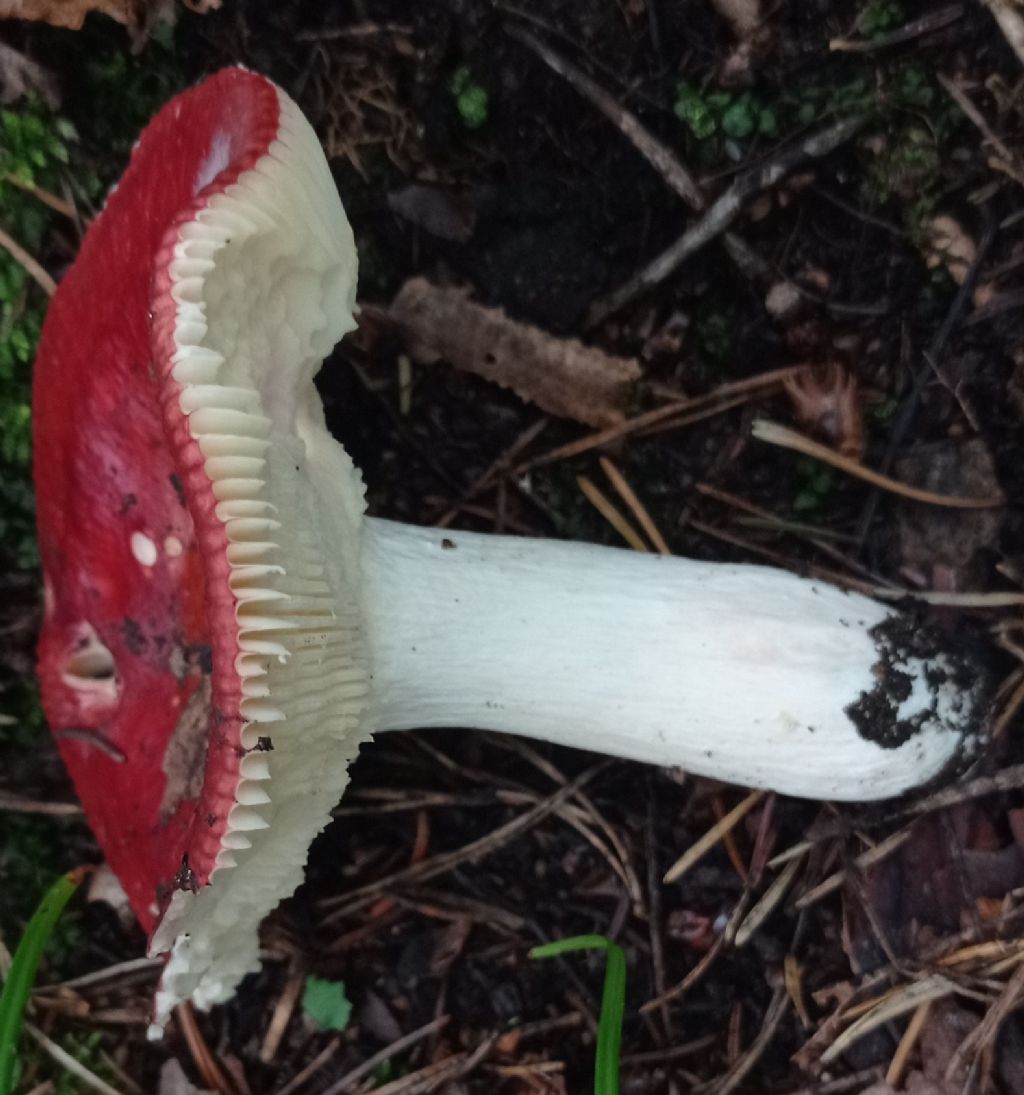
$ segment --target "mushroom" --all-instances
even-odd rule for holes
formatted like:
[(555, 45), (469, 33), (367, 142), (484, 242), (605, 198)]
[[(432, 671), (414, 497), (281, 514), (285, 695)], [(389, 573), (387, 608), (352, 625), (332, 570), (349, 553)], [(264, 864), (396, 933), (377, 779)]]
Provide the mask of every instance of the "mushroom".
[(258, 966), (258, 923), (301, 882), (308, 846), (331, 817), (359, 744), (379, 730), (454, 725), (507, 731), (801, 796), (861, 801), (899, 794), (937, 777), (976, 749), (990, 691), (988, 676), (962, 635), (946, 638), (905, 612), (777, 570), (638, 555), (606, 547), (410, 527), (365, 516), (360, 474), (327, 429), (313, 377), (338, 340), (354, 326), (356, 259), (353, 237), (316, 136), (293, 102), (269, 80), (231, 68), (172, 100), (147, 129), (50, 305), (35, 367), (34, 452), (45, 604), (38, 660), (44, 708), (93, 828), (157, 953), (169, 955), (156, 1000), (155, 1031), (185, 998), (205, 1008), (230, 996), (241, 977)]

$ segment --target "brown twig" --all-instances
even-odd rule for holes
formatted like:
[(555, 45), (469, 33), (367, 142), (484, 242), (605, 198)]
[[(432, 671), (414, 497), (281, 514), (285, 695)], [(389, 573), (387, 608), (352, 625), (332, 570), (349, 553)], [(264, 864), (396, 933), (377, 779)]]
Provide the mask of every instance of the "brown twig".
[(47, 207), (76, 222), (80, 220), (78, 211), (73, 204), (46, 190), (33, 183), (28, 183), (13, 173), (9, 173), (3, 178), (6, 182), (30, 194)]
[(739, 1087), (770, 1045), (791, 1006), (791, 1002), (784, 988), (777, 988), (762, 1022), (760, 1030), (748, 1050), (736, 1062), (723, 1077), (705, 1089), (709, 1095), (728, 1095)]
[(789, 1093), (789, 1095), (845, 1095), (846, 1092), (867, 1090), (868, 1087), (882, 1078), (881, 1071), (877, 1066), (835, 1079), (813, 1084)]
[(992, 794), (1007, 792), (1024, 787), (1024, 764), (1008, 767), (990, 776), (982, 776), (964, 783), (945, 788), (910, 805), (902, 812), (903, 816), (915, 816), (946, 808)]
[[(563, 56), (522, 27), (510, 25), (505, 28), (508, 35), (525, 45), (611, 122), (661, 176), (669, 187), (696, 213), (706, 209), (707, 202), (700, 185), (667, 145), (662, 142), (643, 126), (638, 117), (621, 105), (588, 75)], [(739, 269), (746, 276), (766, 280), (770, 273), (768, 265), (745, 240), (731, 232), (724, 232), (723, 243)]]
[(722, 385), (703, 395), (670, 403), (639, 414), (619, 424), (600, 430), (525, 461), (508, 473), (513, 477), (518, 477), (533, 469), (574, 457), (628, 436), (655, 428), (664, 429), (681, 428), (735, 407), (751, 399), (774, 391), (797, 369), (791, 367), (774, 370), (738, 381)]
[(983, 115), (960, 84), (941, 73), (937, 73), (936, 78), (967, 118), (982, 133), (986, 144), (990, 145), (999, 155), (1000, 169), (1020, 185), (1024, 185), (1024, 168), (1010, 149), (992, 129)]
[[(863, 871), (879, 863), (898, 850), (911, 838), (912, 829), (907, 828), (898, 831), (855, 858), (852, 865), (854, 871)], [(839, 889), (849, 876), (849, 871), (844, 868), (835, 872), (823, 881), (802, 895), (795, 903), (796, 909), (804, 909)]]
[[(658, 867), (657, 845), (655, 834), (655, 797), (653, 784), (649, 779), (644, 833), (647, 873), (647, 918), (655, 991), (658, 997), (662, 997), (667, 989), (664, 948), (661, 889)], [(659, 1009), (664, 1034), (670, 1039), (673, 1035), (671, 1012), (666, 1002), (662, 1002)]]
[(448, 526), (460, 510), (465, 509), (468, 502), (492, 485), (502, 474), (510, 470), (519, 456), (549, 425), (550, 419), (545, 416), (533, 423), (517, 437), (513, 443), (494, 460), (468, 489), (463, 493), (461, 501), (450, 507), (436, 520), (435, 525), (442, 528)]
[(439, 854), (420, 863), (401, 869), (384, 878), (357, 888), (330, 902), (335, 908), (325, 919), (324, 923), (329, 924), (354, 911), (371, 903), (384, 892), (405, 885), (422, 882), (448, 872), (464, 862), (476, 862), (527, 831), (548, 815), (554, 812), (578, 791), (588, 784), (607, 767), (610, 762), (600, 762), (528, 810), (484, 836), (450, 852)]
[(745, 946), (783, 900), (791, 887), (802, 864), (802, 855), (789, 860), (761, 897), (737, 926), (731, 940), (737, 948)]
[(324, 1091), (322, 1095), (342, 1095), (353, 1090), (356, 1084), (380, 1065), (399, 1054), (404, 1052), (444, 1028), (450, 1020), (450, 1016), (443, 1015), (401, 1037), (368, 1058)]
[(914, 1012), (901, 1038), (885, 1075), (885, 1082), (893, 1088), (899, 1088), (902, 1084), (903, 1078), (910, 1055), (917, 1043), (928, 1017), (931, 1006), (931, 1001), (924, 1001)]
[(283, 1086), (275, 1091), (274, 1095), (293, 1095), (296, 1091), (305, 1090), (305, 1085), (310, 1080), (328, 1064), (341, 1045), (340, 1037), (334, 1037), (315, 1058)]
[[(440, 1061), (428, 1065), (409, 1075), (373, 1089), (374, 1095), (428, 1095), (446, 1085), (465, 1077), (481, 1063), (492, 1050), (498, 1037), (493, 1037), (482, 1043), (473, 1050), (454, 1054)], [(329, 1090), (323, 1095), (331, 1095)]]
[(640, 1014), (644, 1015), (684, 995), (702, 979), (717, 959), (723, 950), (726, 942), (724, 934), (717, 936), (709, 949), (700, 960), (678, 983), (659, 995), (644, 1003), (639, 1010)]
[[(635, 908), (641, 907), (643, 893), (627, 843), (601, 813), (590, 796), (580, 790), (573, 797), (573, 801), (578, 804), (605, 836), (615, 854), (603, 853), (613, 870), (622, 880)], [(510, 736), (494, 735), (495, 745), (508, 748), (526, 760), (559, 786), (564, 786), (568, 780), (555, 766), (526, 741)], [(572, 823), (571, 817), (565, 818)]]
[(273, 1010), (258, 1057), (262, 1064), (268, 1065), (273, 1062), (296, 1007), (305, 983), (305, 975), (303, 971), (295, 969), (289, 973), (283, 989)]
[(644, 541), (621, 512), (588, 477), (581, 475), (577, 477), (577, 484), (582, 493), (607, 522), (626, 542), (634, 550), (641, 553), (647, 553), (648, 549)]
[(616, 465), (608, 457), (600, 456), (598, 462), (617, 493), (630, 510), (644, 532), (659, 554), (667, 556), (671, 554), (669, 547), (650, 514)]
[(697, 492), (758, 519), (779, 532), (795, 536), (811, 544), (830, 559), (847, 568), (859, 576), (878, 585), (889, 585), (895, 593), (899, 587), (880, 579), (867, 568), (838, 549), (825, 538), (833, 534), (826, 530), (787, 521), (735, 494), (706, 483), (700, 482), (694, 485)]
[[(749, 872), (736, 843), (734, 830), (731, 828), (722, 834), (722, 843), (728, 858), (740, 881), (745, 884), (749, 877)], [(722, 792), (716, 790), (711, 796), (712, 809), (717, 821), (722, 822), (727, 815)]]
[(35, 800), (7, 792), (0, 791), (0, 811), (64, 817), (81, 815), (83, 811), (79, 805), (72, 803), (54, 803)]
[(238, 1095), (235, 1086), (231, 1083), (212, 1052), (208, 1047), (196, 1020), (190, 1003), (186, 1002), (177, 1006), (174, 1013), (193, 1060), (206, 1086), (213, 1089), (222, 1095)]
[(1018, 1007), (1024, 992), (1024, 964), (1020, 964), (1014, 972), (979, 1024), (966, 1036), (953, 1054), (948, 1063), (945, 1074), (947, 1080), (958, 1075), (970, 1059), (981, 1053), (994, 1042), (1003, 1023), (1013, 1010)]
[(987, 509), (1000, 507), (1006, 503), (1002, 495), (980, 498), (972, 498), (942, 494), (914, 487), (872, 470), (826, 446), (791, 429), (769, 420), (759, 419), (754, 422), (751, 435), (756, 439), (810, 456), (877, 487), (921, 503), (959, 509)]
[(622, 1055), (619, 1066), (624, 1069), (649, 1068), (668, 1064), (672, 1062), (710, 1049), (717, 1041), (716, 1035), (707, 1035), (676, 1046), (671, 1046), (650, 1051)]
[(7, 233), (0, 227), (0, 247), (6, 250), (15, 261), (21, 265), (26, 272), (47, 295), (52, 297), (56, 291), (57, 285), (55, 281), (39, 262)]
[(765, 792), (758, 790), (750, 793), (736, 806), (721, 818), (701, 837), (690, 846), (684, 854), (677, 859), (664, 875), (664, 883), (671, 883), (677, 881), (721, 840), (725, 833), (730, 831), (764, 798)]
[(585, 321), (588, 328), (596, 326), (669, 276), (689, 257), (726, 230), (739, 215), (749, 200), (777, 183), (790, 172), (810, 159), (821, 158), (841, 146), (859, 130), (863, 123), (861, 119), (846, 119), (808, 136), (783, 150), (776, 156), (736, 179), (730, 187), (706, 209), (702, 215), (679, 239), (620, 287), (594, 302)]
[(947, 26), (961, 18), (964, 12), (964, 5), (957, 3), (935, 10), (898, 28), (863, 39), (835, 38), (830, 40), (829, 47), (830, 51), (851, 52), (872, 52), (907, 42)]
[(1022, 64), (1024, 64), (1024, 20), (1018, 7), (1010, 0), (979, 0), (991, 12), (1004, 36)]
[(31, 1023), (24, 1023), (24, 1031), (32, 1037), (62, 1070), (78, 1079), (82, 1085), (102, 1095), (121, 1095), (117, 1091), (51, 1039), (41, 1030)]

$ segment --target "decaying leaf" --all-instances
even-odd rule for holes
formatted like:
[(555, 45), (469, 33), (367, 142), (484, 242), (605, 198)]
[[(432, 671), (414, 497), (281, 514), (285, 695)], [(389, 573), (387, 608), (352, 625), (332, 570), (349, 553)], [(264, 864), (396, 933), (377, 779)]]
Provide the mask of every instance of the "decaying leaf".
[(130, 27), (137, 27), (142, 20), (144, 4), (140, 0), (0, 0), (0, 18), (13, 18), (46, 22), (52, 25), (69, 29), (80, 29), (87, 14), (94, 11), (102, 13)]
[[(74, 30), (81, 29), (87, 15), (94, 12), (105, 15), (126, 26), (130, 33), (134, 48), (139, 49), (146, 40), (153, 27), (160, 23), (173, 23), (176, 17), (175, 0), (0, 0), (0, 19), (11, 18), (45, 22), (58, 27)], [(192, 8), (200, 14), (220, 6), (220, 0), (198, 0), (198, 4)]]
[(805, 366), (797, 373), (784, 381), (784, 388), (791, 400), (796, 418), (812, 432), (830, 443), (843, 455), (858, 460), (863, 456), (865, 444), (862, 411), (856, 379), (840, 364), (829, 362), (822, 366)]
[(59, 104), (59, 98), (56, 80), (49, 71), (10, 46), (0, 41), (0, 104), (9, 104), (28, 94), (37, 94), (50, 109), (56, 109)]
[(403, 286), (385, 317), (400, 330), (409, 354), (420, 363), (429, 364), (442, 360), (504, 386), (550, 413), (597, 427), (616, 424), (623, 419), (623, 408), (632, 386), (642, 375), (636, 360), (616, 357), (574, 339), (557, 338), (534, 326), (509, 318), (502, 309), (485, 307), (469, 299), (469, 289), (438, 287), (421, 278), (412, 278)]

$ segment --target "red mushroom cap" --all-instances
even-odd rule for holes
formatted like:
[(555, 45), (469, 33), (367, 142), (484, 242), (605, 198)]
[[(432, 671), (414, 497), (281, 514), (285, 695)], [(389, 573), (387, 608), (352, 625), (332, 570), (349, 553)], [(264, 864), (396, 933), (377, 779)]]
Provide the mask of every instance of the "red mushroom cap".
[(151, 951), (171, 954), (157, 995), (155, 1030), (183, 998), (205, 1006), (229, 997), (241, 976), (258, 965), (258, 922), (300, 882), (308, 845), (329, 820), (363, 732), (360, 716), (370, 675), (363, 642), (358, 577), (363, 498), (360, 476), (327, 430), (312, 378), (337, 340), (352, 327), (357, 262), (352, 234), (317, 137), (294, 103), (268, 80), (232, 68), (170, 102), (143, 134), (127, 170), (52, 301), (35, 368), (35, 463), (46, 602), (39, 658), (44, 707), (100, 842), (150, 937)]
[(39, 538), (46, 593), (39, 659), (43, 706), (92, 826), (144, 929), (151, 931), (175, 887), (202, 885), (209, 879), (238, 779), (239, 749), (223, 728), (240, 722), (234, 606), (207, 574), (225, 533), (203, 500), (202, 467), (173, 448), (161, 409), (168, 384), (154, 363), (154, 277), (168, 232), (265, 154), (278, 129), (279, 99), (275, 85), (254, 73), (229, 68), (169, 102), (142, 134), (124, 176), (91, 228), (49, 308), (34, 374), (34, 452)]

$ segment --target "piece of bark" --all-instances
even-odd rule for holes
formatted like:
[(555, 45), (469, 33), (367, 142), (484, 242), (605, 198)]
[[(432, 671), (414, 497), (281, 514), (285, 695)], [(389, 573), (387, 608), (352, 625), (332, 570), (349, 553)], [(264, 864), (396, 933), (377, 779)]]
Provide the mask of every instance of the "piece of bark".
[[(94, 12), (106, 15), (125, 26), (131, 38), (133, 52), (139, 52), (158, 23), (174, 25), (177, 15), (175, 0), (0, 0), (0, 19), (19, 19), (44, 22), (57, 27), (73, 30), (81, 30), (87, 15)], [(221, 0), (200, 0), (190, 8), (201, 15), (219, 6)]]
[(511, 390), (550, 413), (598, 428), (621, 423), (632, 385), (641, 377), (640, 365), (633, 359), (614, 356), (576, 340), (555, 337), (539, 328), (510, 318), (502, 309), (486, 307), (470, 299), (469, 289), (438, 287), (419, 277), (406, 281), (387, 313), (387, 319), (400, 331), (409, 353), (419, 363), (430, 364), (443, 360), (460, 369), (474, 373)]

